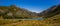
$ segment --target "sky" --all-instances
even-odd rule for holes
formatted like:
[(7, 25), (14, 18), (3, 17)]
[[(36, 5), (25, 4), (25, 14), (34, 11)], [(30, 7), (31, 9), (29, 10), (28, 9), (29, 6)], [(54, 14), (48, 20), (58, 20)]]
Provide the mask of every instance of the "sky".
[(51, 7), (51, 6), (60, 4), (60, 0), (0, 0), (0, 6), (8, 6), (14, 4), (19, 7), (24, 8), (30, 11), (38, 13), (43, 11)]

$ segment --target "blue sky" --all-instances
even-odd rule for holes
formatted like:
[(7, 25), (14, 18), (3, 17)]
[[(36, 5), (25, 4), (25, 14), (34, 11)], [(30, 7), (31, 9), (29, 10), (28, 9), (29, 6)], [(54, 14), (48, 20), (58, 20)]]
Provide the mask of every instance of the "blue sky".
[(56, 5), (60, 3), (60, 0), (0, 0), (0, 6), (8, 6), (12, 4), (14, 4), (18, 6), (19, 7), (24, 8), (30, 11), (35, 12), (40, 12), (49, 8), (54, 5)]

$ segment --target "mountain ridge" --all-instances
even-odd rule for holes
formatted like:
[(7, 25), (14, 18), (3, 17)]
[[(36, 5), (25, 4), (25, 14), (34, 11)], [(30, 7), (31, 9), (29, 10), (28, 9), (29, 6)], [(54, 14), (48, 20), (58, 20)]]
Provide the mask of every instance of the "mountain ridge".
[(42, 16), (44, 18), (52, 17), (53, 16), (57, 14), (60, 14), (60, 3), (59, 5), (55, 5), (46, 10), (45, 10), (38, 15)]
[[(37, 13), (29, 11), (28, 10), (17, 7), (14, 5), (10, 5), (12, 6), (0, 6), (0, 16), (3, 16), (4, 19), (14, 19), (17, 18), (15, 19), (23, 18), (27, 18), (38, 17), (37, 14)], [(9, 18), (9, 17), (10, 17), (11, 18)]]

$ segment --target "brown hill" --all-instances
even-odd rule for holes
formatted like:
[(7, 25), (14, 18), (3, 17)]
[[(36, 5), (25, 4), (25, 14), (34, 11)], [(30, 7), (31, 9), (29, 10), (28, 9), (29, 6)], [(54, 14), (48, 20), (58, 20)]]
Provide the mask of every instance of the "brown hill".
[(43, 17), (44, 18), (48, 18), (53, 16), (57, 14), (60, 14), (60, 3), (59, 5), (55, 5), (48, 9), (40, 13), (39, 15)]
[(0, 6), (0, 16), (1, 16), (5, 19), (19, 19), (28, 18), (37, 17), (37, 13), (29, 11), (26, 9), (20, 8), (14, 5), (10, 5), (12, 6)]

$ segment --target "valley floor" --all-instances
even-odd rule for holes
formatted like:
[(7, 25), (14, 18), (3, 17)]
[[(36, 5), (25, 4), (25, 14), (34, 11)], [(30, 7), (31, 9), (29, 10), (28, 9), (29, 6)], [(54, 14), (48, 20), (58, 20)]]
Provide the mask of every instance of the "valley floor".
[(60, 26), (60, 14), (56, 15), (52, 17), (45, 20), (0, 20), (0, 26)]
[(44, 22), (46, 21), (38, 20), (20, 20), (18, 21), (14, 22), (16, 21), (8, 23), (10, 21), (8, 21), (4, 24), (0, 24), (0, 26), (53, 26), (53, 24), (49, 24)]

